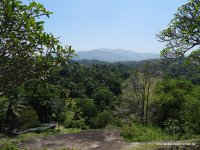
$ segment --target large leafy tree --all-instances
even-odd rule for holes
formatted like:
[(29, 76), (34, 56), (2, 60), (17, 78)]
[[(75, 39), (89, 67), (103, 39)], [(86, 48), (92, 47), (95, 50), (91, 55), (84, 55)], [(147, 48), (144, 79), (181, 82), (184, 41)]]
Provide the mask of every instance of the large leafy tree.
[(175, 58), (177, 58), (184, 55), (184, 54), (190, 50), (192, 51), (189, 57), (190, 60), (198, 64), (200, 63), (200, 11), (200, 1), (198, 0), (190, 0), (188, 3), (180, 7), (175, 15), (175, 16), (171, 21), (166, 29), (160, 32), (157, 36), (161, 42), (166, 42), (165, 48), (161, 51), (161, 55), (169, 62)]
[(180, 132), (178, 133), (190, 132), (199, 133), (199, 119), (195, 118), (199, 115), (199, 91), (199, 86), (194, 86), (190, 81), (186, 80), (166, 79), (157, 84), (156, 88), (156, 92), (159, 99), (153, 104), (157, 104), (153, 107), (155, 108), (153, 117), (160, 127), (165, 127), (168, 131), (173, 132)]
[(47, 10), (41, 4), (31, 1), (28, 5), (24, 5), (20, 0), (0, 0), (0, 95), (2, 95), (21, 84), (24, 80), (31, 79), (36, 77), (40, 77), (46, 74), (50, 68), (56, 65), (62, 61), (66, 61), (70, 57), (72, 56), (73, 51), (70, 46), (66, 47), (62, 46), (58, 38), (54, 37), (51, 33), (46, 33), (43, 26), (45, 22), (40, 19), (41, 16), (48, 16), (52, 13)]

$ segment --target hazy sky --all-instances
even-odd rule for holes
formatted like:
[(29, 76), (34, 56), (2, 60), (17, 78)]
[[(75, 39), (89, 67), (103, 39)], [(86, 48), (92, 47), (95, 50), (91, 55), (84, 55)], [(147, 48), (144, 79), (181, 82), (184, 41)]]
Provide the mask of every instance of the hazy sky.
[(34, 0), (41, 3), (42, 3), (46, 8), (55, 13), (48, 19), (44, 21), (46, 21), (45, 25), (46, 31), (50, 32), (57, 36), (61, 36), (60, 40), (64, 44), (68, 45), (72, 45), (74, 49), (79, 50), (87, 50), (101, 48), (109, 48), (114, 49), (119, 48), (126, 49), (139, 52), (151, 52), (158, 53), (163, 47), (163, 43), (159, 43), (156, 38), (156, 34), (161, 30), (166, 28), (169, 22), (173, 17), (176, 12), (178, 7), (187, 2), (187, 0)]

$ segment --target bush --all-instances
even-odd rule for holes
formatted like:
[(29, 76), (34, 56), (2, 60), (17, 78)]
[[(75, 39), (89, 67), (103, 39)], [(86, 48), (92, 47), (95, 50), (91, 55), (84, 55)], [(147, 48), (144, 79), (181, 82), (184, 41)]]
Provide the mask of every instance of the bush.
[[(197, 95), (195, 100), (195, 98), (192, 98), (188, 97), (188, 99), (184, 106), (184, 131), (188, 134), (192, 134), (199, 135), (200, 133), (200, 120), (199, 116), (200, 112), (200, 100), (199, 102), (200, 96), (198, 98)], [(196, 93), (196, 95), (200, 92), (198, 91), (196, 91), (193, 95), (193, 97)], [(200, 88), (198, 89), (200, 90)]]
[(72, 121), (69, 127), (72, 128), (76, 128), (85, 129), (89, 128), (85, 125), (85, 120), (82, 118), (78, 120), (72, 120)]
[(70, 127), (71, 124), (74, 117), (74, 112), (69, 111), (67, 112), (66, 113), (65, 118), (64, 125), (66, 128)]
[(69, 111), (67, 112), (66, 113), (65, 120), (64, 124), (65, 128), (76, 128), (87, 129), (88, 128), (85, 123), (85, 119), (83, 118), (77, 118), (77, 119), (73, 116), (75, 115), (74, 112), (70, 111), (72, 112)]
[(94, 103), (94, 100), (90, 99), (82, 99), (84, 100), (80, 100), (77, 104), (77, 107), (80, 108), (81, 115), (80, 116), (85, 119), (85, 123), (89, 126), (91, 126), (91, 118), (95, 117), (97, 115), (98, 111), (97, 107)]
[(122, 134), (125, 139), (131, 139), (135, 136), (136, 132), (135, 128), (134, 128), (130, 126), (127, 125), (123, 127), (123, 131)]
[(92, 122), (92, 127), (95, 128), (104, 128), (108, 125), (113, 124), (114, 120), (114, 117), (112, 112), (107, 111), (103, 111), (103, 112), (98, 114), (97, 117), (93, 118), (91, 122)]
[(40, 126), (39, 116), (38, 118), (37, 112), (32, 108), (34, 107), (28, 106), (24, 108), (22, 113), (20, 114), (19, 123), (19, 128), (22, 129), (37, 127), (39, 124)]

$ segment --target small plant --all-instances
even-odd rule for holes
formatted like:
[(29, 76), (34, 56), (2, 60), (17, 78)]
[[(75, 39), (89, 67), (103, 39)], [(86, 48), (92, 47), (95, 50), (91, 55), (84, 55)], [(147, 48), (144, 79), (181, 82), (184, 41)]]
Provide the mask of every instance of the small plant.
[(17, 145), (9, 141), (6, 141), (2, 143), (2, 147), (1, 145), (0, 148), (2, 150), (18, 150), (18, 149)]
[(177, 120), (175, 119), (169, 119), (165, 121), (164, 124), (166, 128), (166, 131), (170, 133), (173, 133), (174, 135), (179, 133), (180, 132), (179, 129), (180, 131), (179, 127), (180, 129), (179, 125), (180, 126)]

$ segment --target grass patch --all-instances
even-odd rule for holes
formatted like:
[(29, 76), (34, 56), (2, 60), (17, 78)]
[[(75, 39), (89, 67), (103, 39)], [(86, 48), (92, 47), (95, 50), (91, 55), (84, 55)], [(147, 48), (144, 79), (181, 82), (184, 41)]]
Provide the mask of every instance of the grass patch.
[(147, 145), (143, 145), (132, 148), (128, 149), (129, 150), (156, 150), (154, 149), (158, 148), (158, 146), (153, 144), (145, 144)]
[(18, 143), (29, 140), (30, 139), (44, 137), (57, 135), (61, 134), (74, 133), (79, 132), (82, 130), (75, 128), (71, 128), (67, 129), (63, 127), (62, 128), (61, 126), (60, 131), (53, 129), (49, 129), (43, 132), (39, 133), (30, 133), (22, 134), (16, 137), (17, 143)]
[(170, 136), (170, 135), (166, 133), (162, 130), (158, 128), (150, 127), (144, 127), (140, 125), (136, 124), (134, 125), (125, 125), (122, 130), (122, 134), (124, 138), (128, 141), (135, 142), (143, 142), (160, 141), (171, 141), (176, 139), (176, 137)]
[(0, 148), (2, 150), (18, 150), (18, 148), (16, 144), (10, 141), (4, 140), (5, 141), (1, 141)]
[(160, 146), (152, 144), (147, 144), (145, 145), (141, 145), (143, 146), (134, 147), (127, 150), (199, 150), (199, 147), (193, 146)]
[[(61, 126), (59, 131), (56, 129), (49, 129), (43, 132), (39, 133), (27, 133), (19, 135), (15, 137), (9, 137), (3, 134), (0, 134), (0, 149), (3, 150), (19, 150), (17, 146), (17, 144), (31, 139), (46, 137), (51, 136), (62, 134), (73, 133), (80, 132), (81, 130), (82, 129), (72, 128), (68, 128), (68, 129)], [(75, 148), (60, 148), (56, 150), (78, 150)], [(45, 147), (44, 150), (47, 150)], [(25, 148), (24, 150), (26, 150)]]
[[(1, 134), (0, 135), (0, 149), (4, 149), (2, 148), (7, 147), (10, 145), (14, 147), (15, 147), (16, 144), (32, 139), (45, 137), (50, 136), (52, 136), (61, 134), (74, 133), (82, 131), (80, 130), (82, 129), (73, 128), (69, 128), (69, 129), (62, 127), (60, 127), (60, 131), (59, 131), (55, 129), (49, 129), (43, 132), (39, 133), (27, 133), (19, 135), (15, 137), (9, 137), (5, 135)], [(6, 150), (16, 150), (12, 148), (8, 149)]]

